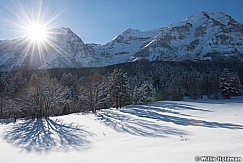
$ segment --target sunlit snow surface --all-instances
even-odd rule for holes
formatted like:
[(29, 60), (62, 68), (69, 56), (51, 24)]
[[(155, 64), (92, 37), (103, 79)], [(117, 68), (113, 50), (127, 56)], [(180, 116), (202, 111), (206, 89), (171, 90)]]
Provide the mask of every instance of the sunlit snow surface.
[(237, 97), (230, 100), (211, 100), (185, 101), (173, 102), (169, 101), (157, 102), (149, 105), (129, 106), (120, 110), (111, 109), (99, 111), (96, 115), (90, 114), (73, 114), (59, 117), (55, 117), (45, 120), (18, 120), (15, 124), (10, 120), (0, 120), (0, 158), (1, 162), (8, 163), (33, 162), (38, 163), (49, 162), (68, 163), (85, 162), (113, 163), (136, 162), (142, 163), (179, 162), (184, 162), (189, 163), (194, 161), (195, 156), (236, 156), (243, 157), (243, 97)]

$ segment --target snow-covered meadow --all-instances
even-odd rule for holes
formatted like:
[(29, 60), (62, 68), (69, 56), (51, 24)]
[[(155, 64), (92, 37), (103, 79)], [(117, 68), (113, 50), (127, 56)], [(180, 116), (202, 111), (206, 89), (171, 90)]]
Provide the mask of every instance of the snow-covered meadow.
[(128, 106), (120, 110), (111, 109), (98, 111), (96, 115), (92, 114), (74, 114), (58, 117), (52, 117), (46, 120), (18, 120), (15, 124), (10, 120), (0, 120), (0, 159), (2, 163), (11, 163), (30, 162), (41, 163), (45, 162), (70, 163), (84, 162), (115, 163), (125, 163), (136, 162), (140, 163), (183, 162), (187, 163), (194, 162), (195, 156), (234, 156), (243, 157), (243, 97), (236, 97), (229, 100), (210, 100), (188, 101), (180, 101), (176, 102), (168, 101), (157, 102), (148, 105)]

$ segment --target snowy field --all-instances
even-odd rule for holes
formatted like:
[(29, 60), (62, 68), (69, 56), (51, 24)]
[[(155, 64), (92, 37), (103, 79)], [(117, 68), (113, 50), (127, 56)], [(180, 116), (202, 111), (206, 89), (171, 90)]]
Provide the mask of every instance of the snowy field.
[(59, 117), (54, 117), (47, 120), (18, 120), (15, 124), (10, 120), (0, 120), (0, 163), (25, 163), (29, 162), (42, 163), (76, 163), (80, 162), (88, 163), (92, 162), (97, 163), (171, 163), (189, 163), (194, 162), (195, 156), (236, 156), (243, 157), (243, 97), (237, 97), (230, 100), (222, 100), (216, 101), (212, 100), (186, 101), (173, 102), (169, 101), (157, 102), (149, 105), (129, 106), (120, 110), (111, 109), (99, 111), (97, 115), (89, 114), (75, 114)]

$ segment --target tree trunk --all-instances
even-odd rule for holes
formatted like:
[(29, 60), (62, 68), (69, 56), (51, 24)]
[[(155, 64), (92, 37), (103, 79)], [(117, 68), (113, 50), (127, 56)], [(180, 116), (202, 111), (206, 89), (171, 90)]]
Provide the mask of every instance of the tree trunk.
[(3, 106), (1, 104), (0, 109), (0, 119), (4, 118), (3, 117)]
[(94, 107), (92, 110), (93, 113), (96, 113), (96, 109)]
[(120, 96), (118, 102), (118, 106), (121, 110), (121, 104), (122, 106), (121, 102), (121, 98)]
[(116, 101), (115, 106), (116, 104), (116, 108), (117, 110), (119, 106), (118, 102), (119, 103), (118, 97), (116, 95)]

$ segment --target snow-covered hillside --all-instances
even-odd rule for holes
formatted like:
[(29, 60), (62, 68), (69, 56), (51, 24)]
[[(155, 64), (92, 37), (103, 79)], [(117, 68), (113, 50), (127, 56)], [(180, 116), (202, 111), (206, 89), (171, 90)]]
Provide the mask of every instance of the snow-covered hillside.
[(45, 162), (74, 163), (78, 162), (121, 163), (128, 162), (151, 163), (158, 163), (162, 162), (175, 163), (182, 162), (193, 163), (196, 156), (234, 156), (243, 157), (242, 153), (243, 149), (243, 97), (239, 97), (229, 100), (221, 100), (215, 101), (211, 100), (185, 101), (176, 102), (168, 101), (157, 102), (149, 105), (129, 106), (120, 110), (111, 109), (99, 111), (96, 115), (90, 114), (74, 114), (58, 117), (53, 117), (47, 120), (18, 120), (15, 124), (10, 120), (0, 120), (0, 161), (6, 163), (32, 162), (39, 163)]
[(0, 41), (0, 70), (6, 70), (22, 68), (30, 68), (34, 69), (47, 68), (82, 67), (97, 67), (110, 65), (127, 62), (132, 62), (140, 60), (146, 60), (153, 61), (193, 59), (206, 60), (226, 60), (243, 61), (243, 25), (237, 22), (231, 17), (221, 12), (212, 13), (202, 12), (197, 15), (194, 15), (181, 22), (157, 29), (146, 31), (141, 31), (134, 29), (128, 29), (111, 41), (104, 45), (90, 44), (86, 44), (75, 34), (68, 28), (53, 29), (49, 34), (50, 45), (45, 45), (42, 51), (42, 56), (37, 48), (32, 48), (24, 39), (6, 40)]

